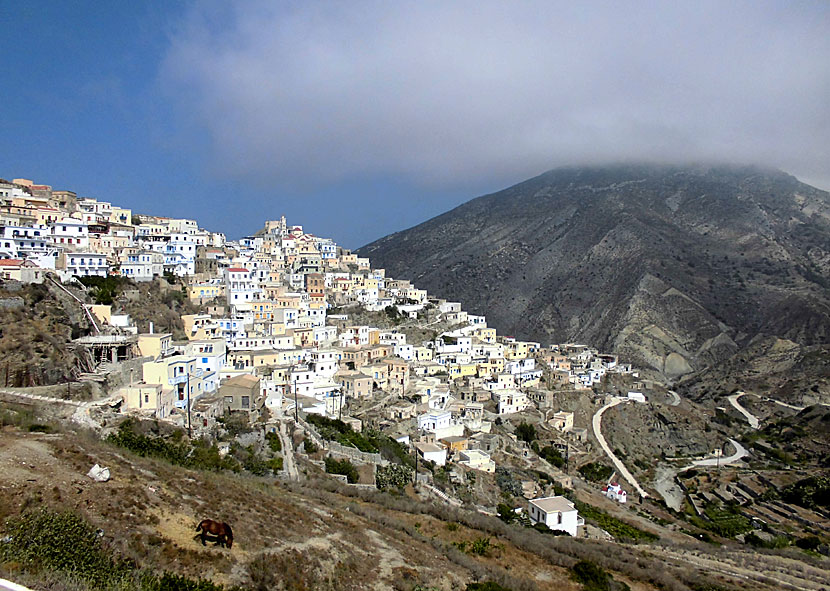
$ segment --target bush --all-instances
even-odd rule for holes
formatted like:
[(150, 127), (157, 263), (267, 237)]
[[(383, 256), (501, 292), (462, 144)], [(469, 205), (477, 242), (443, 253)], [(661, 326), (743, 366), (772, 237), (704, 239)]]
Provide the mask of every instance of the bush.
[(609, 591), (611, 587), (609, 576), (603, 568), (593, 562), (586, 560), (581, 560), (574, 565), (571, 569), (575, 580), (581, 583), (586, 591)]
[(565, 461), (558, 449), (557, 449), (552, 446), (544, 446), (539, 453), (540, 457), (552, 465), (558, 468), (563, 468)]
[(330, 457), (325, 457), (325, 470), (327, 473), (345, 475), (349, 483), (357, 483), (359, 480), (359, 475), (354, 465), (348, 459), (336, 460)]
[(116, 276), (108, 276), (104, 277), (96, 276), (87, 276), (78, 278), (81, 284), (90, 289), (90, 294), (95, 300), (96, 304), (107, 305), (111, 305), (120, 293), (124, 285), (128, 284), (130, 280)]
[(303, 446), (305, 453), (310, 454), (316, 453), (320, 448), (310, 439), (306, 438), (303, 442)]
[(800, 548), (806, 550), (816, 551), (821, 544), (821, 540), (816, 536), (808, 536), (796, 540), (795, 545)]
[(524, 421), (523, 421), (515, 428), (515, 434), (519, 440), (529, 443), (536, 439), (537, 435), (535, 426)]
[(160, 576), (147, 572), (141, 572), (132, 564), (115, 558), (103, 548), (99, 533), (81, 517), (71, 512), (56, 513), (47, 509), (40, 509), (8, 520), (5, 525), (6, 538), (0, 546), (0, 558), (4, 562), (17, 562), (39, 573), (44, 571), (60, 573), (75, 579), (79, 579), (94, 589), (140, 589), (144, 591), (224, 591), (224, 587), (205, 580), (195, 580), (166, 571)]
[(57, 513), (43, 509), (8, 520), (5, 529), (7, 540), (0, 547), (0, 554), (5, 562), (18, 562), (29, 566), (67, 573), (82, 579), (95, 587), (103, 587), (118, 584), (130, 574), (126, 564), (116, 562), (102, 550), (97, 532), (79, 516), (71, 512)]
[[(138, 455), (158, 458), (183, 467), (214, 471), (225, 470), (239, 471), (242, 467), (230, 454), (224, 457), (220, 456), (218, 448), (203, 441), (199, 440), (192, 442), (180, 441), (169, 441), (161, 437), (152, 437), (137, 432), (137, 423), (129, 418), (121, 423), (118, 430), (107, 437), (104, 441), (129, 450)], [(181, 440), (180, 430), (178, 434)]]
[(489, 537), (481, 537), (473, 541), (470, 545), (470, 552), (475, 555), (482, 556), (486, 555), (490, 548), (491, 542)]
[(406, 467), (396, 464), (390, 464), (386, 466), (378, 466), (376, 473), (376, 485), (378, 489), (385, 490), (391, 488), (402, 489), (413, 480), (413, 471)]
[(587, 520), (594, 522), (597, 526), (603, 529), (613, 536), (616, 540), (621, 541), (647, 542), (659, 539), (657, 535), (651, 533), (624, 522), (612, 516), (598, 508), (575, 499), (574, 504), (577, 509), (579, 514)]
[(469, 583), (466, 588), (466, 591), (511, 591), (510, 589), (492, 581), (483, 582)]
[(224, 587), (203, 579), (195, 580), (172, 573), (166, 572), (162, 576), (142, 585), (144, 591), (223, 591)]
[(751, 524), (749, 519), (743, 516), (737, 508), (733, 506), (721, 506), (709, 504), (705, 507), (704, 512), (709, 521), (703, 521), (702, 526), (720, 536), (730, 538), (748, 532), (752, 529)]
[(268, 444), (272, 452), (281, 452), (282, 450), (281, 442), (278, 434), (274, 432), (268, 432), (265, 437)]
[(590, 481), (601, 482), (606, 482), (613, 472), (612, 468), (599, 463), (589, 463), (578, 468), (578, 472), (586, 479)]
[(497, 506), (497, 512), (500, 519), (506, 523), (510, 523), (515, 520), (517, 516), (513, 509), (508, 505), (500, 502)]
[(781, 497), (785, 502), (799, 505), (803, 507), (812, 509), (819, 508), (827, 509), (830, 508), (830, 477), (826, 476), (815, 476), (806, 478), (784, 488), (781, 492)]

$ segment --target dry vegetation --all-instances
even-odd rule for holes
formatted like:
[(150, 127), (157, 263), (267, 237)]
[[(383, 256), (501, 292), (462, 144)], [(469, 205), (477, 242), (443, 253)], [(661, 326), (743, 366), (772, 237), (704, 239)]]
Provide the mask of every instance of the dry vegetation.
[[(493, 581), (511, 590), (578, 589), (569, 571), (580, 560), (589, 560), (611, 573), (617, 589), (624, 583), (635, 589), (752, 589), (793, 588), (816, 589), (830, 584), (825, 560), (793, 552), (756, 554), (743, 549), (690, 543), (678, 545), (643, 544), (635, 546), (546, 535), (481, 514), (423, 502), (410, 490), (396, 495), (338, 484), (326, 478), (291, 484), (251, 476), (188, 470), (157, 459), (139, 457), (82, 433), (30, 433), (31, 415), (26, 423), (4, 427), (0, 439), (0, 471), (4, 476), (0, 498), (0, 519), (5, 520), (39, 507), (72, 511), (103, 532), (103, 544), (115, 556), (158, 573), (169, 571), (195, 579), (205, 578), (222, 585), (259, 589), (463, 589), (472, 581)], [(193, 539), (196, 523), (205, 516), (233, 524), (235, 538), (232, 550), (201, 545)], [(33, 573), (18, 564), (0, 564), (4, 575), (43, 588), (86, 588), (55, 580), (53, 574)], [(112, 468), (113, 479), (98, 484), (84, 475), (95, 462)]]

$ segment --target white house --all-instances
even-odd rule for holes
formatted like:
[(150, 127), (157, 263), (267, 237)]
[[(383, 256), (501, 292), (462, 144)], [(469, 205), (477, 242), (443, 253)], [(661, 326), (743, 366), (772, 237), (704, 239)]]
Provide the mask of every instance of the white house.
[(447, 451), (445, 447), (441, 447), (432, 443), (415, 443), (415, 447), (417, 451), (425, 460), (434, 462), (437, 466), (444, 466), (446, 462)]
[(50, 234), (50, 229), (46, 226), (4, 226), (0, 235), (0, 258), (25, 258), (30, 255), (46, 253), (52, 247), (52, 242)]
[(627, 395), (628, 399), (633, 401), (642, 403), (646, 403), (646, 399), (643, 393), (634, 391), (629, 391)]
[(155, 278), (163, 275), (164, 265), (164, 256), (160, 253), (149, 251), (139, 251), (141, 252), (129, 253), (122, 257), (122, 262), (120, 266), (120, 272), (122, 276), (127, 277), (136, 281), (151, 281)]
[(447, 428), (451, 425), (451, 412), (447, 411), (433, 411), (418, 416), (418, 429), (429, 432), (435, 432), (439, 430)]
[(603, 492), (607, 497), (620, 503), (626, 503), (627, 499), (627, 494), (618, 483), (614, 482), (609, 484), (602, 489)]
[(526, 393), (515, 390), (505, 390), (497, 393), (498, 399), (498, 414), (511, 414), (523, 411), (530, 406)]
[(578, 527), (584, 525), (584, 519), (580, 518), (574, 504), (563, 496), (554, 496), (530, 500), (528, 506), (528, 516), (532, 524), (543, 523), (550, 529), (564, 531), (574, 537), (578, 536)]
[(496, 465), (488, 453), (474, 449), (459, 451), (459, 456), (458, 463), (473, 469), (484, 471), (490, 473), (495, 472)]
[(51, 230), (52, 240), (55, 245), (66, 247), (70, 249), (85, 249), (89, 247), (89, 239), (88, 224), (82, 220), (66, 217), (58, 221), (53, 225)]
[(65, 270), (70, 276), (107, 276), (109, 267), (108, 267), (106, 255), (97, 253), (85, 252), (67, 252), (63, 254)]

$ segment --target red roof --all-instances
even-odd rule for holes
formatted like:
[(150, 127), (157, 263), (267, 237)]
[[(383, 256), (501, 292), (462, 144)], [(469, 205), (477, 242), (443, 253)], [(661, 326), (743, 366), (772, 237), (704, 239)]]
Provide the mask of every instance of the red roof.
[(249, 272), (249, 270), (245, 268), (229, 268), (228, 271), (231, 272)]
[(18, 266), (22, 264), (24, 260), (20, 259), (0, 259), (0, 266)]

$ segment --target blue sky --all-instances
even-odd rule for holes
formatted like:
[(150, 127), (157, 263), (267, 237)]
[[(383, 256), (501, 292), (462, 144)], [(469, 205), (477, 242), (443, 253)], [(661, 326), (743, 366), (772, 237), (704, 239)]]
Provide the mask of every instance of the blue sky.
[(0, 113), (4, 140), (0, 144), (0, 177), (26, 177), (149, 213), (196, 218), (202, 226), (238, 237), (259, 228), (264, 220), (281, 216), (352, 248), (439, 214), (475, 196), (497, 190), (558, 165), (637, 159), (656, 160), (730, 160), (775, 165), (823, 188), (830, 188), (830, 4), (822, 2), (639, 3), (493, 2), (234, 2), (0, 2)]

